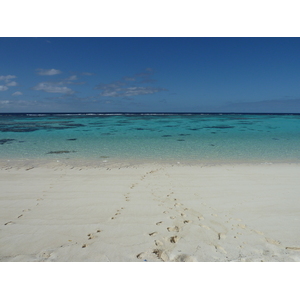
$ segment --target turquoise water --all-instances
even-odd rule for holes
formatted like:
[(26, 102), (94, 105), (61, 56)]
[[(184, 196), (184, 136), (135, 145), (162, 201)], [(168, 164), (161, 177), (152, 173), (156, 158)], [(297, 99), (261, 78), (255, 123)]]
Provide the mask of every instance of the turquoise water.
[(1, 114), (0, 119), (0, 159), (78, 159), (104, 161), (110, 162), (131, 160), (159, 162), (281, 162), (300, 162), (300, 115), (248, 114)]

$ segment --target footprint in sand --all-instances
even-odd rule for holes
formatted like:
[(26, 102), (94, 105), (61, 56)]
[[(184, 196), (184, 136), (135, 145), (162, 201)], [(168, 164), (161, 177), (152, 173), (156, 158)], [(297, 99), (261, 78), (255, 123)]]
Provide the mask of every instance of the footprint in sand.
[(20, 218), (24, 215), (22, 214), (17, 217)]
[(294, 250), (299, 251), (300, 249), (300, 247), (285, 247), (285, 249), (290, 250)]
[(214, 245), (215, 248), (217, 252), (224, 253), (222, 254), (227, 254), (226, 250), (222, 247), (219, 245)]
[(5, 225), (10, 225), (15, 223), (11, 221), (10, 221), (4, 224)]
[(158, 225), (162, 224), (162, 221), (158, 222), (155, 224)]
[(269, 238), (265, 238), (268, 243), (275, 245), (279, 245), (282, 243), (279, 241), (277, 241)]
[(88, 239), (90, 240), (95, 238), (95, 236), (91, 233), (86, 236), (90, 237)]
[(135, 256), (139, 259), (143, 259), (145, 255), (145, 254), (146, 253), (142, 252), (137, 255)]
[(157, 258), (161, 259), (162, 261), (166, 261), (168, 258), (164, 251), (160, 249), (155, 249), (151, 252), (157, 256)]
[(40, 256), (42, 257), (40, 258), (45, 258), (46, 259), (50, 258), (52, 253), (50, 252), (43, 252)]
[(173, 237), (170, 237), (169, 241), (172, 243), (178, 243), (176, 242), (180, 239), (176, 236), (171, 236)]
[(224, 239), (226, 238), (226, 234), (222, 233), (218, 233), (218, 238), (219, 240)]
[(148, 234), (150, 235), (148, 236), (153, 236), (157, 235), (157, 232), (153, 232)]
[[(97, 235), (92, 234), (94, 233), (91, 233), (87, 234), (89, 240), (93, 239), (97, 237)], [(99, 233), (103, 231), (99, 229), (98, 229), (97, 228), (96, 233)]]
[(239, 227), (243, 229), (247, 228), (246, 227), (246, 225), (244, 224), (238, 224), (238, 228)]
[(179, 227), (177, 226), (173, 226), (175, 227), (167, 227), (167, 230), (170, 232), (179, 232)]
[(153, 252), (158, 258), (161, 258), (161, 255), (163, 251), (159, 249), (154, 249)]
[(155, 240), (154, 242), (156, 246), (162, 246), (163, 244), (164, 243), (158, 240)]
[(175, 262), (194, 262), (197, 260), (192, 256), (191, 256), (184, 254), (179, 254), (181, 255), (177, 255), (173, 260)]

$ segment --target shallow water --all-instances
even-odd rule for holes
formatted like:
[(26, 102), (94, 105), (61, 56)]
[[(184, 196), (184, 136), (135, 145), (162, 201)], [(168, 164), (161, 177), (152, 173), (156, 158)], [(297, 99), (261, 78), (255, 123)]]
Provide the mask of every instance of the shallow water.
[(0, 159), (79, 159), (103, 161), (120, 161), (133, 160), (159, 162), (293, 162), (300, 162), (300, 115), (258, 114), (0, 114)]

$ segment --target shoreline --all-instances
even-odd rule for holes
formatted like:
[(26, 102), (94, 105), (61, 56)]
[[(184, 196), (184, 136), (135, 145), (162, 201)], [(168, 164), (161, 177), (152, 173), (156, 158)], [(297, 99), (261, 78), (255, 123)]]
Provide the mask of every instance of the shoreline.
[(24, 168), (29, 167), (33, 168), (44, 167), (54, 167), (61, 166), (68, 167), (103, 168), (107, 167), (112, 168), (118, 168), (134, 166), (161, 165), (166, 167), (171, 166), (189, 166), (193, 167), (214, 166), (222, 166), (226, 165), (230, 166), (239, 165), (249, 166), (264, 165), (300, 165), (300, 161), (290, 160), (263, 160), (259, 159), (255, 160), (204, 160), (180, 160), (172, 159), (168, 160), (162, 159), (163, 160), (145, 159), (124, 159), (118, 158), (114, 159), (106, 158), (95, 159), (69, 158), (60, 158), (58, 157), (53, 159), (47, 158), (40, 158), (36, 159), (26, 158), (27, 159), (21, 158), (20, 159), (14, 158), (8, 159), (0, 158), (0, 169), (4, 169), (8, 167), (15, 168)]
[(297, 214), (300, 208), (298, 197), (300, 190), (298, 180), (300, 173), (300, 165), (296, 163), (220, 164), (197, 165), (156, 163), (90, 166), (66, 164), (61, 162), (24, 162), (9, 166), (0, 161), (1, 209), (1, 219), (0, 261), (144, 261), (300, 261), (300, 240), (299, 236), (300, 220)]

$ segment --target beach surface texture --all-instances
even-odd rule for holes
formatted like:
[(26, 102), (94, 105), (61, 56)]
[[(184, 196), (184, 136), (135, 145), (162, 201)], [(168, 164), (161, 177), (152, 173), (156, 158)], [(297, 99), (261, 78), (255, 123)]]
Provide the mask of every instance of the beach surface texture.
[(64, 261), (79, 262), (83, 261), (102, 262), (196, 262), (256, 261), (300, 261), (300, 205), (299, 164), (278, 163), (272, 164), (200, 164), (196, 165), (172, 164), (131, 164), (119, 166), (73, 166), (58, 162), (38, 165), (17, 165), (2, 162), (0, 167), (0, 261)]

